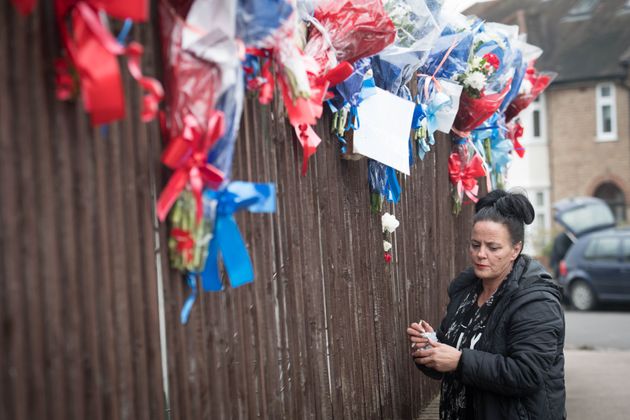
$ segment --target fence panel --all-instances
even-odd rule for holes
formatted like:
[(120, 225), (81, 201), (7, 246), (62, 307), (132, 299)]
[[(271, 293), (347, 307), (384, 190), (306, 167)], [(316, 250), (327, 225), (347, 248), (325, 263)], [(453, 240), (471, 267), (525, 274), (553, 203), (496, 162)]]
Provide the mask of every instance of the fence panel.
[[(0, 6), (0, 335), (0, 418), (10, 419), (225, 419), (280, 418), (295, 419), (414, 418), (436, 393), (439, 384), (422, 376), (411, 363), (405, 329), (409, 322), (422, 318), (437, 324), (444, 310), (447, 283), (464, 265), (471, 209), (468, 205), (459, 217), (451, 215), (447, 163), (451, 141), (439, 135), (434, 151), (412, 168), (412, 176), (401, 181), (403, 192), (400, 204), (383, 206), (402, 222), (393, 237), (393, 263), (384, 263), (380, 215), (370, 212), (366, 161), (342, 161), (337, 140), (326, 132), (331, 123), (327, 114), (316, 129), (323, 139), (305, 177), (300, 176), (301, 153), (279, 101), (261, 107), (253, 97), (247, 100), (235, 155), (233, 179), (277, 183), (278, 211), (274, 214), (238, 214), (237, 219), (253, 260), (256, 277), (254, 284), (199, 297), (187, 326), (179, 325), (179, 312), (188, 292), (178, 273), (169, 269), (165, 249), (167, 226), (154, 226), (155, 193), (167, 179), (158, 161), (162, 145), (157, 125), (139, 122), (139, 90), (126, 76), (127, 119), (106, 128), (92, 129), (81, 104), (60, 102), (55, 98), (53, 61), (59, 51), (52, 2), (40, 1), (33, 17), (20, 17), (6, 0)], [(156, 25), (147, 25), (133, 34), (146, 46), (144, 66), (148, 74), (159, 74), (159, 48), (155, 35)], [(162, 289), (165, 297), (163, 337), (161, 333), (159, 296)]]

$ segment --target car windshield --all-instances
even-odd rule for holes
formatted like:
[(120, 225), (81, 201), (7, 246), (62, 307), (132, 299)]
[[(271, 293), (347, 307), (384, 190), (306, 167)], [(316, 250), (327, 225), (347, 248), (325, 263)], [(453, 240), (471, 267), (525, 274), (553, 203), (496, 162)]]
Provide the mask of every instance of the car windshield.
[(602, 206), (595, 204), (589, 204), (565, 211), (561, 216), (562, 221), (567, 225), (577, 234), (601, 226), (611, 226), (615, 223), (613, 214), (606, 208), (607, 211), (602, 211)]

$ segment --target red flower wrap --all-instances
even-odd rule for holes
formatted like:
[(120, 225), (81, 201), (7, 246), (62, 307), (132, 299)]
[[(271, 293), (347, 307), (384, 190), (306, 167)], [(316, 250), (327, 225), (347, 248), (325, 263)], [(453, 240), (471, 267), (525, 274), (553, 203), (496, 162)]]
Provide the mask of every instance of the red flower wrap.
[[(328, 0), (321, 3), (315, 11), (314, 17), (325, 29), (335, 51), (338, 62), (347, 61), (351, 63), (361, 58), (376, 54), (395, 41), (396, 31), (393, 23), (385, 11), (381, 0)], [(314, 25), (311, 30), (309, 40), (305, 49), (308, 54), (314, 57), (320, 66), (325, 69), (329, 68), (327, 55), (330, 49), (330, 45), (319, 30)]]
[(480, 98), (476, 99), (471, 97), (464, 92), (462, 92), (460, 99), (459, 109), (454, 122), (453, 127), (460, 132), (468, 132), (474, 129), (480, 125), (491, 116), (494, 112), (498, 110), (503, 100), (509, 91), (511, 84), (507, 83), (502, 92), (484, 95)]
[(516, 96), (505, 111), (506, 122), (508, 122), (518, 115), (521, 111), (529, 106), (549, 85), (553, 81), (557, 75), (557, 73), (551, 72), (542, 72), (538, 73), (533, 67), (529, 67), (525, 79), (529, 81), (532, 85), (532, 92), (522, 93)]

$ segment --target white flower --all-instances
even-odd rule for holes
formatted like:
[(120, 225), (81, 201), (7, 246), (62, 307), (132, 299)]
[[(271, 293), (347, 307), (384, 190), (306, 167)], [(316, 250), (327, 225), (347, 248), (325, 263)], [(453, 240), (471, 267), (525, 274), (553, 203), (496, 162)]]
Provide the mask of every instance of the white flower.
[(478, 71), (473, 71), (473, 72), (466, 74), (464, 82), (465, 84), (474, 89), (481, 91), (484, 87), (486, 83), (486, 76), (482, 73)]
[(383, 247), (385, 252), (387, 252), (392, 248), (392, 244), (391, 243), (387, 241), (383, 241)]
[(398, 226), (399, 226), (399, 222), (394, 215), (388, 214), (390, 213), (387, 213), (383, 214), (381, 219), (383, 232), (388, 232), (393, 233)]
[(472, 68), (477, 69), (481, 67), (483, 58), (478, 56), (474, 56), (471, 65)]
[(527, 79), (523, 79), (519, 89), (519, 94), (529, 94), (532, 90), (533, 86), (531, 82)]

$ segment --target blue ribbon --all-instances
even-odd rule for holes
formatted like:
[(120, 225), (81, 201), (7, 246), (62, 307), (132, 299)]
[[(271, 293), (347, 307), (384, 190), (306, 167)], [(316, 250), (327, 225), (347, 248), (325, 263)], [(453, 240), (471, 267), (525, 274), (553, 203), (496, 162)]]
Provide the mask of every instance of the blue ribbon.
[(125, 19), (123, 26), (121, 30), (118, 35), (117, 40), (119, 44), (125, 45), (126, 43), (126, 39), (128, 36), (133, 26), (133, 21), (130, 19)]
[(192, 308), (198, 294), (197, 282), (196, 273), (186, 273), (186, 279), (187, 283), (191, 291), (182, 308), (180, 316), (180, 322), (185, 325), (188, 322)]
[[(350, 129), (357, 130), (360, 128), (360, 125), (357, 106), (351, 106), (350, 109), (350, 113), (345, 130), (346, 132)], [(356, 120), (356, 125), (355, 123)]]
[(434, 132), (437, 131), (438, 125), (438, 118), (437, 113), (443, 108), (451, 104), (451, 100), (449, 96), (442, 92), (437, 92), (427, 105), (422, 105), (427, 119), (427, 133), (429, 138), (429, 142), (432, 146), (434, 143)]
[(387, 166), (386, 171), (387, 178), (385, 186), (385, 196), (388, 201), (396, 203), (399, 201), (400, 196), (401, 192), (401, 188), (396, 176), (395, 170), (391, 167)]
[(218, 191), (206, 190), (203, 195), (217, 202), (215, 225), (212, 238), (209, 247), (209, 253), (204, 270), (201, 274), (203, 289), (207, 291), (219, 291), (223, 289), (223, 284), (220, 277), (218, 265), (219, 253), (223, 259), (223, 264), (233, 288), (252, 282), (254, 277), (252, 265), (246, 246), (233, 215), (235, 211), (244, 210), (257, 213), (274, 213), (276, 208), (275, 191), (275, 184), (266, 184), (235, 181), (230, 183), (223, 189)]
[(341, 136), (339, 134), (335, 134), (337, 138), (342, 145), (341, 147), (341, 151), (342, 153), (346, 153), (347, 151), (347, 143), (345, 139)]

